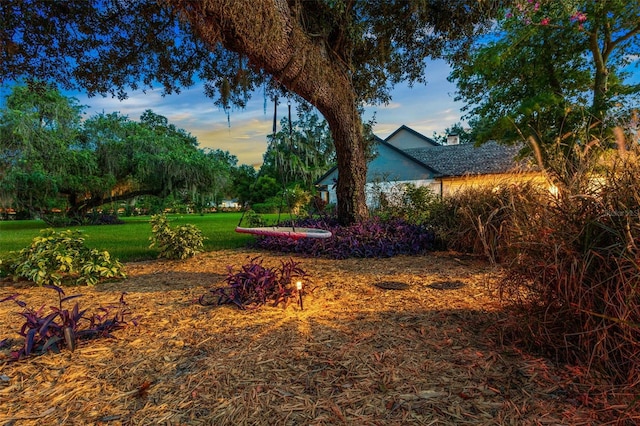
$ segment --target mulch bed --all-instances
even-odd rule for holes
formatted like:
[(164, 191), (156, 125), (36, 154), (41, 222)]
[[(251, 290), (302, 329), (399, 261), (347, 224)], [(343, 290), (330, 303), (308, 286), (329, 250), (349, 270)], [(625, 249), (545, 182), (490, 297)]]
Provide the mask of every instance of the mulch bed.
[[(66, 351), (8, 363), (8, 349), (0, 350), (0, 425), (137, 425), (141, 424), (192, 425), (510, 425), (597, 424), (607, 418), (608, 408), (587, 403), (579, 396), (588, 392), (575, 383), (575, 369), (557, 367), (544, 359), (500, 343), (500, 330), (494, 325), (504, 313), (490, 289), (495, 272), (481, 260), (442, 253), (386, 259), (329, 260), (294, 257), (314, 280), (307, 284), (303, 310), (296, 304), (242, 311), (230, 306), (201, 306), (195, 301), (214, 287), (223, 286), (228, 264), (237, 268), (262, 255), (265, 266), (275, 266), (290, 256), (238, 250), (202, 254), (186, 261), (153, 261), (127, 264), (128, 279), (87, 288), (66, 289), (67, 294), (82, 293), (81, 308), (116, 303), (122, 291), (139, 324), (115, 332), (115, 338), (82, 342), (73, 353)], [(18, 292), (31, 307), (58, 303), (54, 291), (7, 281), (0, 283), (0, 298)], [(14, 337), (21, 322), (18, 305), (3, 302), (0, 306), (0, 338)]]

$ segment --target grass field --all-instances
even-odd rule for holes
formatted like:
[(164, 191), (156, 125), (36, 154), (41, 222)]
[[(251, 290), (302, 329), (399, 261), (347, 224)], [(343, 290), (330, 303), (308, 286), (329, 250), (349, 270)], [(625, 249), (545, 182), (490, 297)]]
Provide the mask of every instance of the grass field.
[[(120, 225), (83, 226), (63, 228), (58, 229), (78, 229), (86, 236), (85, 244), (89, 247), (107, 251), (114, 257), (124, 262), (152, 259), (156, 258), (158, 251), (154, 249), (149, 249), (151, 230), (149, 222), (149, 216), (122, 217), (126, 224)], [(204, 242), (205, 251), (236, 248), (245, 246), (254, 238), (250, 235), (234, 232), (242, 213), (216, 213), (204, 215), (169, 215), (172, 226), (183, 225), (189, 223), (198, 227), (206, 238)], [(11, 251), (17, 251), (28, 246), (34, 237), (38, 235), (40, 231), (49, 227), (43, 222), (36, 219), (26, 221), (0, 221), (0, 259), (7, 257)], [(275, 219), (276, 215), (264, 215), (267, 220)]]

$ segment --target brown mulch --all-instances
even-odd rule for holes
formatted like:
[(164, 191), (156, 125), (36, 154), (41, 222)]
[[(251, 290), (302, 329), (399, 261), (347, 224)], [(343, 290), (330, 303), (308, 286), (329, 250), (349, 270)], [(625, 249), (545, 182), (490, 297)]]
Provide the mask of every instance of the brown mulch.
[[(0, 425), (341, 425), (583, 425), (600, 424), (607, 411), (585, 402), (569, 368), (556, 367), (543, 358), (500, 344), (498, 318), (505, 316), (490, 289), (493, 275), (489, 266), (476, 258), (447, 253), (379, 259), (326, 260), (294, 257), (309, 274), (314, 283), (307, 283), (303, 310), (296, 304), (242, 311), (230, 306), (202, 306), (194, 302), (211, 288), (223, 286), (228, 264), (238, 268), (257, 255), (262, 256), (265, 266), (276, 266), (290, 256), (236, 250), (203, 254), (187, 261), (153, 261), (127, 264), (128, 279), (87, 288), (66, 288), (67, 294), (82, 293), (81, 308), (115, 303), (122, 293), (140, 323), (115, 332), (115, 338), (82, 342), (74, 352), (65, 351), (8, 363), (9, 349), (0, 349)], [(54, 291), (6, 281), (0, 283), (0, 298), (18, 292), (31, 307), (58, 303)], [(0, 340), (8, 336), (18, 346), (17, 327), (22, 324), (17, 304), (3, 302), (0, 306)]]

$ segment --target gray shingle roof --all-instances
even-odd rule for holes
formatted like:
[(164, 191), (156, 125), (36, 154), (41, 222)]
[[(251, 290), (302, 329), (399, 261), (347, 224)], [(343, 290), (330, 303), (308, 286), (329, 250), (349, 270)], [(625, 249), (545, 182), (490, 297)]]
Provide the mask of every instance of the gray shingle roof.
[(443, 176), (454, 176), (507, 173), (516, 169), (523, 169), (523, 164), (516, 163), (515, 158), (522, 146), (512, 146), (500, 145), (492, 140), (478, 147), (471, 144), (450, 145), (408, 149), (405, 152), (433, 169), (437, 170)]

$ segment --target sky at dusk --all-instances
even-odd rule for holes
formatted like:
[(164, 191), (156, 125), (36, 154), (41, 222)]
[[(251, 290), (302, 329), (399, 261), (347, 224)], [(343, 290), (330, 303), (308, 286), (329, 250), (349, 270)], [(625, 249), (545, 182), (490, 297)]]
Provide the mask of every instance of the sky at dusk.
[[(74, 96), (85, 108), (85, 118), (100, 113), (119, 112), (137, 122), (147, 108), (167, 118), (169, 122), (197, 137), (200, 147), (227, 151), (236, 156), (240, 164), (259, 166), (267, 147), (267, 136), (272, 132), (273, 120), (273, 103), (268, 100), (265, 107), (264, 93), (256, 92), (245, 109), (232, 109), (229, 124), (226, 113), (205, 96), (202, 86), (183, 89), (181, 93), (163, 97), (161, 89), (133, 92), (129, 92), (129, 98), (121, 102), (116, 98), (96, 96), (90, 98), (81, 92), (65, 92), (65, 96)], [(443, 134), (445, 129), (459, 122), (465, 124), (461, 110), (463, 102), (454, 102), (456, 85), (447, 81), (450, 69), (446, 62), (439, 60), (428, 62), (426, 70), (428, 81), (426, 85), (420, 84), (410, 88), (405, 85), (398, 85), (392, 92), (392, 99), (388, 105), (367, 107), (363, 119), (368, 122), (375, 114), (374, 133), (383, 139), (403, 124), (429, 137), (438, 134)], [(629, 83), (640, 83), (640, 71), (636, 65), (628, 69), (631, 75)], [(286, 100), (279, 103), (278, 110), (278, 122), (287, 115)], [(0, 85), (0, 94), (3, 99), (11, 91), (7, 85)], [(296, 114), (293, 110), (292, 115), (295, 120)]]
[[(205, 97), (201, 85), (182, 90), (181, 94), (162, 97), (161, 89), (130, 93), (128, 99), (120, 101), (116, 98), (96, 96), (91, 98), (82, 93), (71, 93), (83, 105), (89, 106), (85, 111), (87, 117), (103, 112), (108, 113), (118, 111), (133, 120), (138, 121), (142, 113), (148, 109), (167, 118), (169, 122), (197, 137), (201, 148), (222, 149), (236, 156), (240, 164), (259, 165), (267, 146), (267, 135), (273, 131), (273, 102), (267, 101), (265, 110), (264, 94), (259, 92), (254, 95), (245, 109), (231, 110), (229, 126), (226, 113), (213, 104), (213, 100)], [(447, 128), (461, 120), (460, 103), (453, 102), (455, 85), (447, 81), (450, 69), (444, 61), (429, 62), (426, 69), (428, 85), (415, 85), (412, 89), (404, 85), (395, 87), (390, 104), (367, 108), (363, 120), (370, 120), (375, 111), (376, 122), (373, 132), (383, 139), (403, 124), (431, 138), (434, 132), (441, 133)], [(281, 101), (278, 107), (278, 122), (287, 115), (286, 101)], [(292, 110), (294, 121), (297, 114)]]

